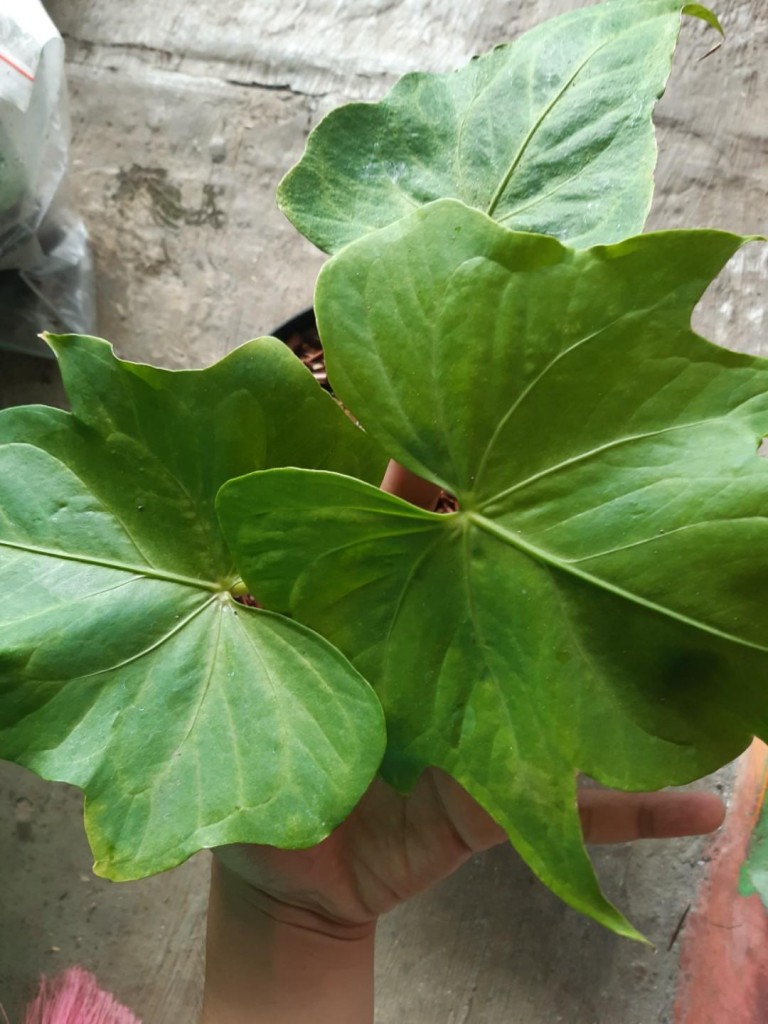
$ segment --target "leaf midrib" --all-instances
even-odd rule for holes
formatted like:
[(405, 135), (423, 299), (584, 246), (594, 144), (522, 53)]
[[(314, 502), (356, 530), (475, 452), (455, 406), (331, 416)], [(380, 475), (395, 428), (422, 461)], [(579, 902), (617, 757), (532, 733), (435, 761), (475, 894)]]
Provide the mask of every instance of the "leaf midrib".
[(590, 53), (575, 70), (541, 113), (535, 123), (532, 125), (513, 158), (507, 170), (490, 202), (486, 212), (489, 217), (493, 217), (496, 209), (502, 200), (513, 176), (523, 159), (528, 148), (547, 117), (562, 98), (582, 71), (594, 58), (599, 52), (609, 45), (615, 42), (615, 38), (606, 41)]
[(499, 420), (487, 444), (479, 461), (475, 479), (476, 490), (485, 472), (487, 463), (499, 438), (522, 404), (527, 400), (553, 368), (580, 350), (584, 346), (603, 338), (609, 332), (628, 321), (642, 319), (659, 310), (675, 292), (674, 288), (649, 305), (623, 312), (610, 321), (585, 334), (579, 336), (564, 348), (558, 351), (523, 388), (514, 398), (510, 406)]
[(483, 500), (478, 509), (484, 510), (494, 506), (516, 493), (525, 489), (552, 475), (572, 468), (624, 445), (640, 442), (687, 430), (693, 430), (702, 426), (707, 426), (727, 420), (729, 413), (720, 416), (668, 425), (658, 429), (619, 437), (576, 454), (555, 464), (550, 465)]
[(224, 584), (186, 576), (146, 565), (137, 565), (120, 561), (64, 551), (27, 544), (16, 543), (8, 540), (0, 540), (0, 547), (23, 552), (34, 555), (95, 566), (102, 568), (180, 585), (209, 592), (218, 593), (228, 589)]
[(768, 653), (768, 647), (724, 631), (713, 626), (650, 600), (581, 569), (574, 563), (559, 558), (551, 552), (532, 544), (520, 536), (474, 511), (467, 511), (465, 514), (471, 523), (488, 534), (510, 546), (514, 547), (547, 566), (555, 568), (602, 590), (654, 612), (719, 638), (762, 653)]

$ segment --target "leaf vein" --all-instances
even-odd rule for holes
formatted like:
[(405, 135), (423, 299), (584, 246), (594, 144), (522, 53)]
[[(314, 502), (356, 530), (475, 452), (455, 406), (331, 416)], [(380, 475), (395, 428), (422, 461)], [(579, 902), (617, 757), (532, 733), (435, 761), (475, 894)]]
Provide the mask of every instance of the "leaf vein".
[(63, 551), (29, 544), (23, 544), (0, 539), (0, 547), (23, 552), (42, 557), (75, 562), (79, 564), (89, 565), (121, 572), (131, 573), (137, 576), (175, 583), (197, 589), (218, 592), (223, 589), (220, 584), (185, 576), (156, 568), (152, 566), (138, 566), (116, 560)]
[(517, 548), (543, 564), (560, 570), (619, 597), (632, 602), (662, 615), (717, 637), (762, 653), (768, 653), (768, 646), (751, 641), (725, 631), (680, 612), (657, 603), (642, 596), (578, 568), (572, 562), (561, 559), (549, 552), (532, 544), (493, 521), (475, 512), (467, 512), (468, 516), (476, 525), (501, 541)]
[(588, 55), (565, 82), (539, 116), (526, 135), (498, 187), (486, 211), (488, 216), (492, 217), (504, 194), (513, 176), (533, 139), (550, 113), (562, 98), (581, 72), (594, 58), (600, 52), (615, 40), (607, 40)]

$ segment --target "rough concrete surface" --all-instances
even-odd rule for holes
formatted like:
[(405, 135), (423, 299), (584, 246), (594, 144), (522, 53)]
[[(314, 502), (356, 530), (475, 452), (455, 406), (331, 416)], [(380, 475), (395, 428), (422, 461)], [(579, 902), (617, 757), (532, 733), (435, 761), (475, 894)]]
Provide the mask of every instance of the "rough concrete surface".
[[(155, 5), (144, 0), (129, 5), (72, 0), (51, 0), (48, 8), (67, 38), (73, 127), (73, 191), (93, 235), (98, 268), (100, 330), (125, 355), (173, 366), (199, 366), (216, 359), (240, 342), (269, 331), (309, 303), (322, 256), (296, 233), (275, 207), (274, 192), (280, 177), (299, 157), (309, 130), (323, 113), (346, 98), (377, 98), (400, 73), (413, 68), (446, 70), (547, 17), (580, 6), (575, 0), (515, 3), (486, 0), (474, 7), (444, 0), (294, 1), (287, 5), (233, 2)], [(658, 107), (660, 157), (657, 198), (649, 227), (713, 226), (748, 232), (768, 231), (767, 86), (761, 57), (768, 43), (768, 4), (763, 0), (728, 0), (719, 10), (729, 39), (725, 48), (700, 61), (713, 43), (714, 32), (687, 18), (668, 93)], [(755, 341), (765, 325), (748, 303), (731, 301), (712, 318), (715, 341), (728, 336)], [(756, 248), (742, 254), (742, 270), (727, 272), (725, 288), (752, 296), (766, 276), (766, 256)]]
[[(266, 332), (311, 302), (313, 281), (322, 259), (280, 216), (272, 198), (279, 178), (300, 154), (309, 129), (326, 110), (345, 98), (376, 98), (403, 70), (447, 68), (553, 14), (580, 6), (579, 0), (479, 0), (474, 6), (452, 0), (292, 0), (281, 3), (234, 0), (167, 1), (49, 0), (48, 8), (67, 38), (73, 126), (73, 193), (92, 235), (96, 255), (100, 329), (125, 357), (180, 367), (208, 364), (245, 339)], [(377, 1024), (665, 1024), (671, 1017), (679, 942), (675, 937), (707, 857), (707, 841), (684, 840), (595, 851), (607, 891), (654, 942), (656, 951), (621, 940), (564, 907), (537, 882), (508, 848), (477, 858), (443, 886), (392, 915), (382, 924), (378, 956)], [(3, 867), (0, 940), (0, 998), (14, 1021), (38, 974), (79, 961), (148, 1022), (193, 1021), (200, 976), (208, 854), (202, 854), (168, 876), (117, 886), (92, 877), (77, 791), (40, 782), (18, 767), (0, 769), (0, 863)], [(717, 6), (729, 39), (720, 51), (700, 61), (714, 39), (699, 23), (687, 22), (667, 95), (658, 108), (660, 159), (652, 227), (709, 226), (768, 233), (768, 1), (722, 0)], [(703, 302), (695, 325), (720, 343), (766, 353), (767, 251), (754, 244), (733, 261)], [(62, 398), (53, 365), (0, 352), (0, 405)]]

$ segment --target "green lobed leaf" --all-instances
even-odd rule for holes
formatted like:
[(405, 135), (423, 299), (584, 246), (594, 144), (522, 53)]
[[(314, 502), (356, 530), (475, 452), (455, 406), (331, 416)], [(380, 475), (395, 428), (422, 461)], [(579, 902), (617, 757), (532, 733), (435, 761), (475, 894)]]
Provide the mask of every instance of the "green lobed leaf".
[(322, 466), (376, 480), (383, 470), (381, 453), (324, 392), (283, 344), (271, 338), (250, 342), (208, 370), (173, 372), (117, 361), (107, 343), (92, 338), (51, 338), (72, 403), (72, 414), (37, 406), (0, 413), (0, 754), (52, 779), (74, 783), (86, 792), (86, 825), (99, 873), (115, 879), (135, 878), (172, 867), (200, 848), (241, 841), (293, 847), (310, 845), (325, 837), (351, 810), (377, 770), (385, 744), (381, 707), (367, 683), (330, 644), (293, 621), (236, 603), (229, 592), (238, 582), (231, 557), (212, 507), (217, 490), (230, 476), (269, 466)]
[(751, 836), (747, 858), (741, 868), (738, 890), (740, 895), (747, 896), (757, 894), (766, 908), (768, 908), (768, 805), (765, 801), (763, 793), (763, 800), (758, 819)]
[(435, 515), (336, 474), (275, 470), (228, 483), (219, 496), (220, 518), (246, 580), (258, 580), (263, 599), (324, 633), (374, 685), (388, 717), (387, 779), (406, 790), (426, 765), (438, 765), (459, 780), (500, 823), (536, 873), (569, 903), (624, 934), (636, 934), (600, 893), (581, 839), (576, 808), (576, 772), (622, 789), (652, 789), (693, 780), (736, 756), (754, 732), (768, 736), (768, 653), (762, 625), (768, 545), (768, 465), (756, 452), (768, 425), (768, 361), (717, 348), (691, 331), (690, 312), (707, 285), (745, 239), (714, 231), (659, 233), (585, 251), (570, 250), (552, 238), (514, 233), (454, 201), (440, 201), (350, 246), (325, 266), (318, 285), (316, 306), (331, 378), (342, 399), (406, 467), (457, 494), (460, 511)]
[(485, 211), (508, 228), (550, 234), (578, 248), (617, 241), (641, 231), (650, 206), (656, 153), (651, 114), (668, 78), (682, 13), (700, 18), (723, 33), (715, 16), (703, 6), (674, 0), (613, 0), (558, 16), (450, 74), (411, 73), (403, 77), (379, 104), (349, 104), (331, 112), (311, 134), (303, 158), (281, 183), (277, 201), (288, 218), (313, 244), (331, 253), (364, 234), (386, 225), (433, 200), (452, 197)]

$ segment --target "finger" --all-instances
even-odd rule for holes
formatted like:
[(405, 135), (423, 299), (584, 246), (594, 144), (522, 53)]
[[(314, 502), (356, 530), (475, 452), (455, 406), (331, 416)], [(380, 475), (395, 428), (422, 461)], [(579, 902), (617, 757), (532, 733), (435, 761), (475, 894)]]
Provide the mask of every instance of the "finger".
[(426, 509), (432, 509), (435, 504), (440, 493), (440, 488), (406, 469), (393, 460), (389, 464), (381, 484), (381, 489), (387, 492), (400, 497), (413, 504)]
[(425, 771), (420, 782), (430, 793), (434, 792), (437, 796), (444, 816), (450, 821), (452, 830), (464, 845), (468, 853), (479, 853), (508, 840), (506, 832), (459, 783), (442, 770), (432, 767)]
[(705, 834), (714, 831), (722, 824), (726, 810), (721, 799), (712, 793), (686, 793), (671, 791), (652, 793), (628, 793), (596, 789), (582, 789), (579, 793), (579, 809), (585, 841), (594, 844), (619, 843), (648, 838), (660, 839)]

